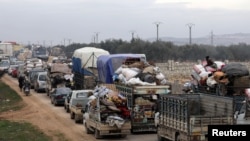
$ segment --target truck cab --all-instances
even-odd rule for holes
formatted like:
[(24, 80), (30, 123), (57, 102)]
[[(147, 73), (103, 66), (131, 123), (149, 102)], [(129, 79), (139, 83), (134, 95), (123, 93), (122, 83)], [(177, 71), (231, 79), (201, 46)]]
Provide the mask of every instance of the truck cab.
[[(85, 105), (87, 104), (88, 100), (88, 98), (89, 94), (93, 92), (93, 90), (89, 89), (85, 90), (73, 90), (71, 95), (69, 99), (69, 103), (68, 104), (67, 102), (67, 97), (65, 100), (66, 106), (65, 104), (66, 108), (68, 107), (68, 110), (70, 114), (71, 119), (74, 119), (76, 123), (79, 123), (83, 121), (83, 114), (85, 111)], [(67, 107), (67, 103), (68, 105)]]

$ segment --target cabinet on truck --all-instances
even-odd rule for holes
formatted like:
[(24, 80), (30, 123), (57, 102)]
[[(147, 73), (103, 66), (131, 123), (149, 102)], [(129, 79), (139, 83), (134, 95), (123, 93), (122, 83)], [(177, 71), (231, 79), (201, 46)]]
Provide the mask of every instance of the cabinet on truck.
[(129, 110), (130, 108), (131, 116), (131, 127), (132, 125), (131, 131), (132, 133), (141, 132), (155, 132), (157, 131), (157, 127), (155, 124), (155, 118), (156, 114), (158, 111), (159, 105), (158, 101), (159, 99), (159, 95), (163, 95), (168, 94), (170, 93), (170, 89), (171, 87), (167, 85), (159, 86), (161, 85), (155, 86), (128, 86), (120, 84), (116, 84), (116, 89), (123, 95), (127, 98), (127, 103)]

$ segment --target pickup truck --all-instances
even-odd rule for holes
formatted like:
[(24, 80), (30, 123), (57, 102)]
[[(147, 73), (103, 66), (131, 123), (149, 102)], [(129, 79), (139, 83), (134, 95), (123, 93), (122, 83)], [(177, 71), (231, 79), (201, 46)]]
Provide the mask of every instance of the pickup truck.
[(195, 94), (180, 94), (160, 95), (160, 99), (159, 120), (157, 133), (158, 141), (163, 141), (164, 139), (174, 141), (184, 140), (187, 141), (203, 141), (207, 140), (208, 130), (208, 125), (232, 125), (236, 124), (236, 120), (234, 117), (234, 99), (232, 98), (221, 96), (206, 94), (199, 93)]
[[(85, 107), (88, 101), (88, 95), (90, 92), (91, 94), (93, 90), (73, 90), (69, 101), (68, 108), (69, 106), (69, 111), (71, 119), (74, 119), (75, 121), (75, 123), (81, 123), (83, 120), (83, 114), (85, 111)], [(65, 101), (67, 99), (66, 97)]]
[(116, 111), (103, 110), (101, 109), (105, 106), (101, 104), (100, 99), (98, 96), (96, 99), (96, 105), (94, 106), (90, 104), (87, 105), (85, 115), (84, 113), (84, 118), (83, 122), (85, 129), (86, 133), (89, 134), (94, 133), (95, 138), (98, 139), (102, 138), (106, 135), (111, 136), (117, 135), (123, 138), (124, 138), (129, 134), (131, 133), (131, 123), (129, 119), (127, 119), (117, 116), (108, 116), (107, 118), (103, 118), (106, 117), (108, 115), (119, 115), (120, 112)]

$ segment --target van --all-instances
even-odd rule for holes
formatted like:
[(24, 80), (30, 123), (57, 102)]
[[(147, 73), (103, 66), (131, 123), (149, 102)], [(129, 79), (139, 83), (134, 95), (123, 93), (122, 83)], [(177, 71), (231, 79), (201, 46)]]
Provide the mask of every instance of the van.
[(45, 92), (46, 86), (47, 72), (39, 72), (35, 74), (34, 77), (34, 90), (37, 92), (41, 92), (41, 91)]
[(28, 76), (27, 76), (29, 81), (31, 85), (31, 88), (34, 88), (34, 77), (36, 73), (41, 72), (45, 72), (45, 70), (41, 68), (33, 68), (32, 70), (28, 71)]

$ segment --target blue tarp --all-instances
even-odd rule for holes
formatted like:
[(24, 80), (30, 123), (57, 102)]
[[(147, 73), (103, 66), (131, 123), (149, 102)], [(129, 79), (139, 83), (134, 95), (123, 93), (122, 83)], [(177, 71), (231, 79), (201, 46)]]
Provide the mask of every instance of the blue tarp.
[(122, 64), (127, 58), (142, 58), (146, 59), (144, 54), (112, 54), (108, 55), (102, 55), (97, 58), (97, 66), (99, 81), (110, 84), (113, 83), (113, 79), (112, 78), (114, 74), (114, 73)]
[(82, 69), (81, 63), (82, 65), (81, 60), (80, 58), (72, 57), (72, 63), (75, 65), (72, 65), (72, 70), (73, 72), (77, 72), (81, 74), (87, 75), (88, 76), (93, 75), (91, 72), (83, 68)]
[(109, 53), (109, 52), (103, 49), (98, 48), (94, 47), (84, 47), (75, 50), (73, 55), (72, 58), (72, 63), (73, 63), (72, 67), (72, 71), (75, 73), (79, 73), (85, 75), (95, 75), (89, 70), (87, 69), (91, 68), (95, 68), (97, 67), (96, 63), (97, 59), (98, 56), (103, 55), (108, 55)]

